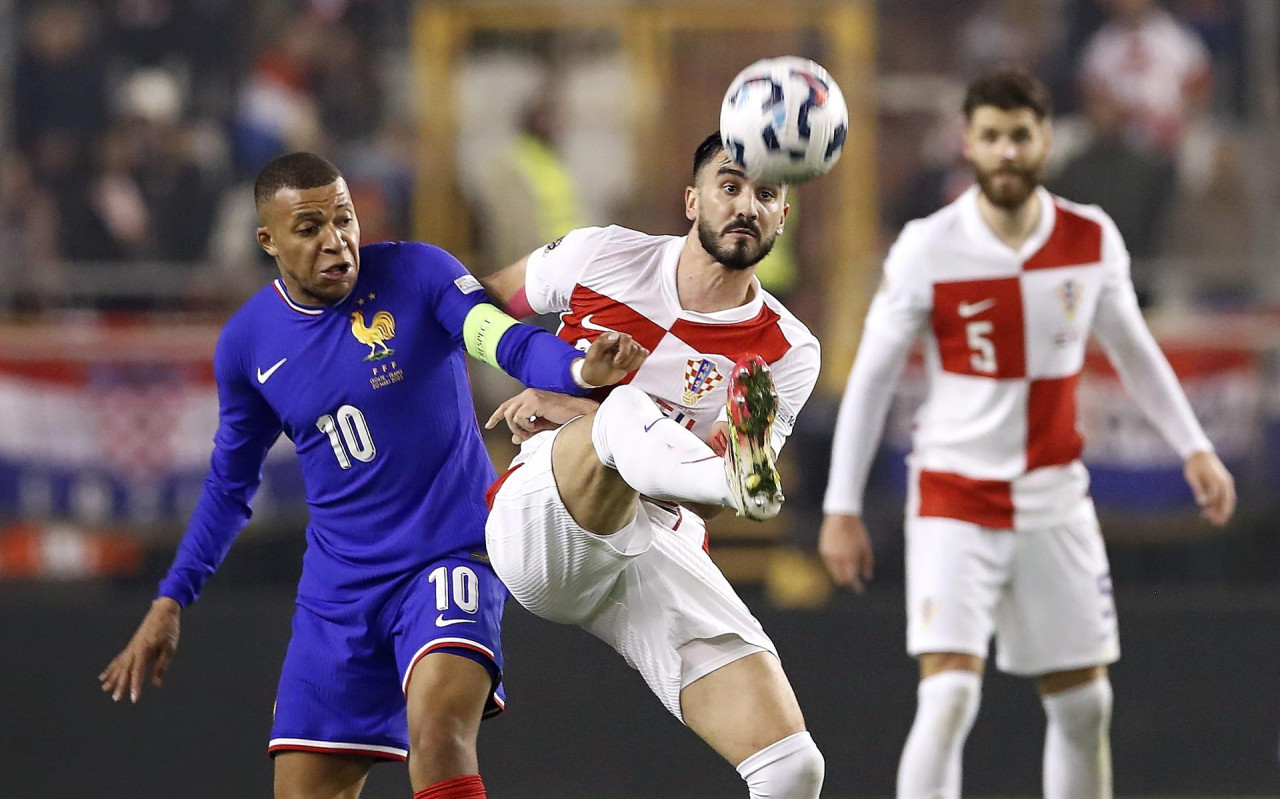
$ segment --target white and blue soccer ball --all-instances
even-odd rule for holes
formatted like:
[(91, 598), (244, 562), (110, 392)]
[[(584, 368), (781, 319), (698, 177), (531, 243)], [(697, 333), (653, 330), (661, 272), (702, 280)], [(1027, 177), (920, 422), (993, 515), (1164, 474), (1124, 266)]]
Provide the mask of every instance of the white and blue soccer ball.
[(730, 155), (744, 166), (751, 179), (768, 183), (800, 183), (826, 174), (834, 166), (842, 151), (848, 131), (848, 110), (840, 88), (825, 69), (813, 61), (801, 57), (787, 56), (763, 59), (745, 68), (734, 78), (723, 100), (720, 116), (720, 128), (723, 144)]

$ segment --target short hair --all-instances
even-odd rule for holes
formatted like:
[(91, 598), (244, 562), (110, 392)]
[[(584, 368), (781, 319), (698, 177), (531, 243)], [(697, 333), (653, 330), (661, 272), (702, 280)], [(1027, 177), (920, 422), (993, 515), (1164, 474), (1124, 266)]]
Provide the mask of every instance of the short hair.
[(303, 190), (329, 185), (343, 176), (336, 166), (322, 156), (307, 152), (295, 152), (278, 157), (267, 164), (259, 173), (254, 184), (255, 205), (260, 211), (283, 188)]
[(693, 183), (697, 183), (698, 175), (702, 167), (713, 160), (718, 153), (724, 150), (721, 133), (717, 130), (706, 137), (699, 145), (694, 154), (693, 167)]
[(1051, 98), (1045, 85), (1029, 71), (1020, 66), (1001, 66), (986, 71), (969, 84), (964, 100), (963, 109), (966, 120), (971, 120), (974, 112), (979, 106), (993, 106), (1004, 111), (1012, 111), (1024, 108), (1030, 109), (1040, 121), (1051, 115)]

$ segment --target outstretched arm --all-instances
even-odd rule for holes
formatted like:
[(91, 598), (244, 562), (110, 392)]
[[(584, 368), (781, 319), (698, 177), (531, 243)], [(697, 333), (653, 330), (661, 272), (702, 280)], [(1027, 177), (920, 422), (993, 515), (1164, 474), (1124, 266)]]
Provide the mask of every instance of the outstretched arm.
[(594, 388), (614, 384), (639, 367), (649, 352), (624, 333), (612, 333), (600, 336), (585, 355), (566, 342), (539, 328), (522, 324), (490, 304), (482, 303), (473, 307), (466, 317), (463, 328), (463, 341), (470, 355), (510, 375), (529, 387), (567, 394), (581, 395)]
[[(436, 319), (470, 355), (516, 378), (529, 387), (564, 393), (582, 395), (592, 388), (617, 382), (626, 374), (616, 375), (612, 364), (587, 358), (572, 346), (540, 328), (521, 324), (493, 303), (479, 280), (473, 276), (450, 254), (436, 247), (418, 243), (401, 244), (404, 259), (414, 266), (427, 300)], [(494, 283), (504, 300), (523, 274), (523, 260), (508, 268), (507, 276)]]
[(159, 594), (129, 642), (99, 676), (102, 689), (118, 702), (127, 690), (131, 702), (138, 702), (148, 671), (153, 685), (159, 686), (178, 645), (181, 610), (196, 599), (205, 581), (218, 567), (251, 514), (249, 503), (260, 482), (261, 468), (268, 450), (280, 432), (280, 424), (272, 411), (246, 381), (224, 336), (214, 357), (220, 397), (220, 417), (210, 469), (199, 500), (169, 572), (160, 585)]

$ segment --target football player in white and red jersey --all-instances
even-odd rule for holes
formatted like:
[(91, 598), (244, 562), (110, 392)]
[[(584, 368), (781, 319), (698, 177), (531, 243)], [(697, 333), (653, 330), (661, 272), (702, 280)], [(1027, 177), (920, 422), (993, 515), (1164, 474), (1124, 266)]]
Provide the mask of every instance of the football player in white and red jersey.
[(1053, 196), (1037, 184), (1052, 142), (1048, 93), (1026, 70), (1003, 67), (979, 77), (967, 91), (965, 152), (979, 184), (933, 216), (907, 224), (885, 261), (883, 283), (872, 304), (837, 422), (819, 549), (836, 583), (859, 590), (872, 571), (872, 553), (861, 515), (864, 486), (897, 380), (915, 340), (923, 336), (930, 394), (916, 418), (910, 465), (906, 530), (908, 649), (919, 661), (918, 710), (900, 762), (898, 799), (959, 798), (962, 748), (978, 708), (982, 675), (991, 637), (998, 639), (997, 666), (1004, 672), (1036, 678), (1047, 716), (1043, 791), (1048, 799), (1111, 797), (1109, 724), (1113, 698), (1106, 667), (1120, 656), (1107, 557), (1089, 493), (1076, 422), (1076, 388), (1090, 331), (1096, 335), (1129, 391), (1185, 462), (1186, 477), (1209, 522), (1224, 524), (1236, 504), (1232, 478), (1217, 458), (1140, 313), (1129, 275), (1129, 257), (1116, 227), (1102, 210)]
[[(693, 183), (685, 192), (686, 217), (694, 223), (686, 236), (653, 236), (619, 227), (578, 229), (486, 280), (489, 291), (516, 314), (529, 310), (561, 314), (560, 336), (581, 347), (613, 330), (629, 334), (651, 354), (625, 384), (594, 401), (543, 392), (524, 392), (500, 406), (489, 426), (504, 418), (523, 447), (512, 467), (492, 488), (487, 550), (495, 570), (524, 607), (546, 619), (580, 626), (610, 644), (635, 668), (666, 707), (739, 770), (753, 797), (817, 798), (824, 774), (824, 759), (812, 740), (773, 644), (705, 551), (705, 516), (727, 506), (757, 520), (777, 514), (782, 498), (773, 461), (816, 383), (820, 359), (818, 342), (799, 321), (762, 288), (753, 270), (782, 232), (787, 210), (784, 186), (753, 183), (712, 134), (696, 150)], [(723, 460), (709, 442), (727, 445)]]

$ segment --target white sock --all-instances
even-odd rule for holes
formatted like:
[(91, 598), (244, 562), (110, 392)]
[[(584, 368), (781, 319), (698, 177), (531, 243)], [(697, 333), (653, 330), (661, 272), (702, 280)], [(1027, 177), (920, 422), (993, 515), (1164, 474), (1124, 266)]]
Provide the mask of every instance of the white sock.
[(1112, 688), (1108, 678), (1104, 677), (1085, 684), (1041, 698), (1047, 717), (1044, 757), (1043, 791), (1046, 799), (1110, 799), (1113, 794), (1109, 729), (1113, 700)]
[(747, 784), (750, 799), (818, 799), (825, 773), (825, 761), (809, 732), (803, 731), (784, 738), (750, 756), (737, 766), (737, 770)]
[(980, 705), (982, 675), (964, 670), (946, 670), (923, 680), (919, 683), (917, 712), (901, 758), (897, 783), (897, 799), (958, 799), (960, 795), (962, 750)]
[(665, 416), (647, 394), (631, 386), (621, 386), (614, 389), (597, 410), (592, 427), (592, 441), (597, 454), (603, 464), (618, 471), (627, 484), (642, 494), (658, 499), (733, 506), (722, 459), (704, 442), (689, 430)]

